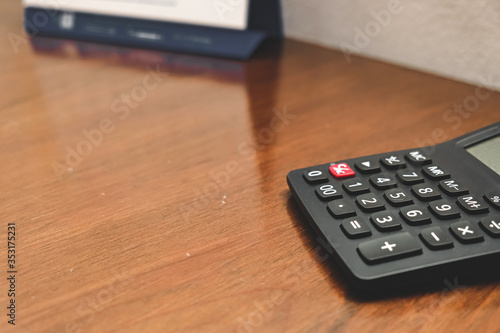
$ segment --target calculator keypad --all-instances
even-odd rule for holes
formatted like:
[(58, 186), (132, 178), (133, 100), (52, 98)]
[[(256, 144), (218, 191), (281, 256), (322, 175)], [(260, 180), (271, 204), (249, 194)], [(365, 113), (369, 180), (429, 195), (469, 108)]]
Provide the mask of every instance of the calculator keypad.
[[(469, 247), (489, 241), (500, 241), (500, 191), (483, 193), (472, 193), (468, 186), (446, 169), (418, 150), (398, 153), (363, 158), (305, 169), (303, 173), (303, 183), (315, 192), (315, 200), (322, 204), (328, 215), (329, 231), (338, 230), (346, 242), (355, 242), (355, 252), (352, 246), (344, 247), (342, 240), (336, 239), (334, 244), (344, 251), (348, 249), (367, 265), (376, 266), (384, 262), (401, 260), (408, 257), (417, 257), (430, 251), (443, 254), (450, 253), (448, 258), (453, 259), (458, 247)], [(491, 216), (491, 210), (498, 215)]]

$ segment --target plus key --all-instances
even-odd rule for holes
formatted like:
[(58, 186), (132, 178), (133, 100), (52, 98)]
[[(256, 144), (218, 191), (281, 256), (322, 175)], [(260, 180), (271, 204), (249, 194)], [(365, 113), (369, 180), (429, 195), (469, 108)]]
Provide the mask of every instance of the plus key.
[(358, 246), (358, 251), (361, 257), (367, 262), (371, 264), (391, 260), (398, 259), (402, 257), (417, 255), (422, 253), (422, 248), (410, 234), (406, 232), (393, 235), (360, 243)]

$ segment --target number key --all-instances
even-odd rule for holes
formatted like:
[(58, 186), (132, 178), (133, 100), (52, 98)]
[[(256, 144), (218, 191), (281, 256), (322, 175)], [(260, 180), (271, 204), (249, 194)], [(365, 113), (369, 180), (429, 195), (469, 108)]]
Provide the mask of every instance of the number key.
[(323, 171), (317, 170), (309, 170), (304, 172), (304, 177), (308, 183), (319, 183), (328, 181), (328, 177)]
[(321, 200), (331, 200), (335, 199), (342, 198), (342, 194), (336, 189), (334, 187), (332, 184), (323, 184), (325, 185), (321, 185), (316, 188), (316, 193)]
[(417, 198), (423, 201), (431, 201), (436, 200), (441, 198), (441, 194), (433, 187), (430, 185), (426, 183), (421, 183), (423, 184), (419, 184), (412, 186), (412, 191)]
[(378, 199), (376, 195), (369, 193), (371, 194), (364, 194), (357, 197), (356, 200), (357, 205), (364, 211), (367, 212), (373, 212), (385, 209), (385, 206), (382, 201)]
[(402, 228), (401, 224), (395, 216), (391, 213), (387, 211), (383, 211), (371, 215), (371, 216), (370, 220), (375, 227), (381, 231), (390, 231), (400, 229)]
[(408, 205), (413, 203), (413, 199), (407, 194), (407, 192), (401, 189), (393, 189), (385, 191), (384, 195), (385, 199), (393, 206), (397, 206), (396, 207)]
[(365, 193), (370, 192), (370, 189), (368, 185), (362, 180), (358, 178), (352, 178), (354, 179), (350, 179), (343, 182), (343, 187), (348, 193), (353, 195)]
[(443, 200), (433, 201), (429, 206), (430, 211), (438, 218), (443, 220), (457, 218), (461, 216), (458, 208), (455, 204), (451, 203), (446, 202), (448, 201)]
[(427, 224), (431, 222), (431, 218), (428, 212), (421, 209), (419, 206), (415, 205), (410, 205), (412, 206), (408, 206), (401, 209), (400, 214), (407, 223), (411, 225), (416, 225)]
[(407, 185), (413, 185), (419, 183), (424, 182), (424, 178), (414, 170), (399, 170), (396, 174), (397, 178), (404, 184)]
[(397, 187), (397, 183), (393, 176), (385, 175), (375, 175), (369, 178), (372, 185), (376, 188), (380, 190), (383, 190), (395, 187)]

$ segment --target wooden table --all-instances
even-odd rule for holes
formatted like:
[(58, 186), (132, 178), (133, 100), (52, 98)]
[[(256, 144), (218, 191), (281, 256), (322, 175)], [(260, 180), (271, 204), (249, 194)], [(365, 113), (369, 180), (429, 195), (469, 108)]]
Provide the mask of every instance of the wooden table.
[[(21, 33), (22, 10), (18, 1), (5, 0), (0, 3), (0, 78), (1, 192), (1, 279), (2, 332), (404, 332), (433, 331), (500, 332), (500, 288), (497, 280), (466, 286), (460, 281), (444, 281), (440, 288), (366, 300), (349, 292), (336, 265), (323, 260), (314, 235), (293, 202), (284, 177), (290, 170), (332, 161), (441, 142), (500, 120), (500, 95), (493, 93), (451, 121), (449, 109), (472, 100), (477, 87), (354, 56), (349, 65), (342, 53), (288, 40), (280, 48), (269, 44), (245, 63), (36, 38), (31, 44), (24, 40), (14, 48), (6, 37)], [(8, 325), (7, 225), (16, 223), (16, 326)]]

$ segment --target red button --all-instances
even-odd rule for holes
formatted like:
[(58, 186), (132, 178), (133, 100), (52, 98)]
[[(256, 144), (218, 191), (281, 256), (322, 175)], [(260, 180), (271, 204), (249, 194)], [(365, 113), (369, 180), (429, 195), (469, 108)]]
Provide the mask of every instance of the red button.
[(339, 164), (331, 165), (329, 169), (331, 174), (336, 178), (345, 178), (355, 176), (355, 172), (345, 163), (341, 163)]

